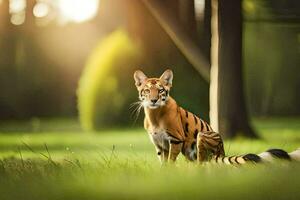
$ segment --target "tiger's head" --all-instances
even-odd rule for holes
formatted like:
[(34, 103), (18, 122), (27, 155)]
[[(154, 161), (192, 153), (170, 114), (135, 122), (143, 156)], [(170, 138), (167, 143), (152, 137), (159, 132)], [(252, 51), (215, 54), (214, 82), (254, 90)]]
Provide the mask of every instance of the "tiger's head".
[(167, 101), (169, 96), (169, 92), (172, 86), (173, 75), (172, 71), (168, 69), (159, 77), (161, 78), (148, 78), (143, 72), (139, 70), (135, 71), (134, 76), (135, 84), (139, 93), (139, 98), (142, 103), (143, 107), (152, 109), (156, 109), (157, 108), (165, 105)]

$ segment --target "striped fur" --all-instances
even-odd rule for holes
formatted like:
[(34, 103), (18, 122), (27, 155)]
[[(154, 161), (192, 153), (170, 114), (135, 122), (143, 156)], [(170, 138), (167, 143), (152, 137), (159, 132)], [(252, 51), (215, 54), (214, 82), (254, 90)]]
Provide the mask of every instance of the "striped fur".
[(213, 162), (232, 165), (238, 165), (248, 163), (256, 163), (271, 162), (275, 160), (296, 161), (300, 161), (300, 148), (290, 153), (288, 153), (285, 151), (281, 149), (270, 149), (257, 155), (255, 154), (249, 154), (237, 156), (224, 157), (222, 156), (216, 156), (210, 161)]

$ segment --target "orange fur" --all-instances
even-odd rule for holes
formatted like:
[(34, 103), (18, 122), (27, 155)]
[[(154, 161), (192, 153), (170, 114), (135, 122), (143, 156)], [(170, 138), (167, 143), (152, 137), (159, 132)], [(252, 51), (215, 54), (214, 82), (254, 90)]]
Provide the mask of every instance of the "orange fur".
[(224, 156), (223, 142), (219, 134), (214, 132), (208, 123), (193, 114), (178, 106), (175, 100), (168, 95), (172, 85), (173, 74), (171, 70), (166, 70), (160, 78), (147, 78), (142, 71), (135, 71), (134, 78), (140, 95), (140, 99), (144, 106), (145, 115), (144, 126), (156, 148), (156, 150), (161, 162), (168, 161), (175, 161), (181, 151), (188, 160), (197, 160), (201, 162), (207, 160), (209, 153)]

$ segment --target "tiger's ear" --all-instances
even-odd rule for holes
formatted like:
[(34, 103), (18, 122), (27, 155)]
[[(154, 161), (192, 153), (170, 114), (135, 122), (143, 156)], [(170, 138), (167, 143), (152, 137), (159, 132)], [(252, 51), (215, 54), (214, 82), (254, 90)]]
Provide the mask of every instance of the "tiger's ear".
[(135, 71), (134, 76), (134, 78), (136, 87), (140, 87), (144, 82), (145, 80), (146, 82), (147, 77), (142, 71), (139, 70)]
[(170, 87), (172, 86), (173, 74), (172, 70), (168, 69), (161, 75), (160, 80), (162, 80), (162, 81), (165, 85)]

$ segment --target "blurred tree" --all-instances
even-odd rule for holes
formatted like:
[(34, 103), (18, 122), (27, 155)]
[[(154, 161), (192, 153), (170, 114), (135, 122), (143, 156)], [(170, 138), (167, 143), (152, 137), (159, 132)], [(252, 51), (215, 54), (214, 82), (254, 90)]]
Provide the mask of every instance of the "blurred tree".
[(8, 98), (12, 95), (11, 88), (12, 82), (11, 78), (15, 71), (15, 69), (11, 66), (14, 66), (15, 59), (16, 53), (15, 55), (15, 50), (17, 42), (16, 31), (16, 27), (12, 24), (10, 22), (9, 5), (9, 1), (3, 1), (0, 5), (0, 66), (1, 74), (5, 74), (5, 76), (2, 76), (0, 80), (1, 91), (0, 96), (0, 107), (1, 113), (0, 118), (3, 116), (10, 116), (14, 112), (13, 108), (9, 106), (10, 102), (10, 98)]
[(183, 28), (189, 36), (190, 37), (195, 41), (197, 41), (197, 28), (195, 14), (194, 9), (195, 11), (194, 1), (188, 0), (179, 0), (178, 3), (179, 15), (180, 23)]
[(227, 137), (233, 137), (239, 134), (249, 137), (257, 137), (250, 125), (246, 109), (242, 71), (242, 23), (241, 0), (233, 0), (230, 4), (224, 0), (218, 0), (218, 32), (219, 36), (218, 55), (218, 70), (217, 87), (218, 111), (219, 131)]
[[(77, 93), (78, 97), (78, 107), (80, 120), (84, 130), (97, 130), (102, 129), (105, 127), (115, 127), (130, 122), (129, 104), (135, 101), (132, 98), (136, 92), (134, 89), (134, 85), (128, 79), (129, 75), (126, 73), (133, 74), (134, 68), (138, 64), (142, 54), (142, 50), (140, 48), (127, 34), (125, 30), (118, 30), (109, 35), (109, 36), (99, 43), (90, 56), (79, 82)], [(125, 66), (127, 70), (123, 70)]]

